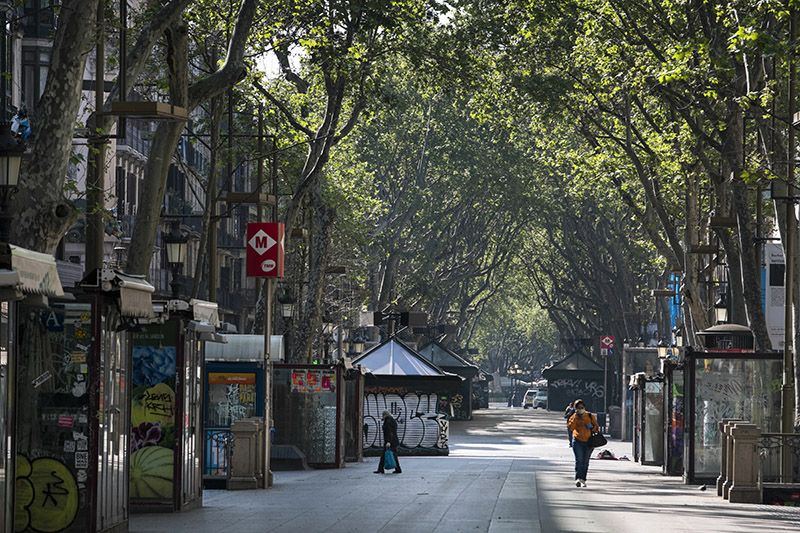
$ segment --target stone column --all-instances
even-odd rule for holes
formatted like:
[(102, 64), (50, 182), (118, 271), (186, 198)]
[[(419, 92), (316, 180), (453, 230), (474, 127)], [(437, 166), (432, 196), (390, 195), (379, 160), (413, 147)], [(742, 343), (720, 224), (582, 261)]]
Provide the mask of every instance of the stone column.
[(721, 458), (720, 465), (720, 475), (717, 480), (717, 495), (727, 499), (729, 490), (732, 483), (732, 457), (733, 441), (730, 435), (730, 430), (735, 422), (744, 422), (744, 420), (727, 418), (719, 421), (720, 447)]
[(733, 441), (733, 453), (732, 457), (733, 465), (733, 481), (729, 491), (728, 498), (731, 503), (762, 503), (762, 496), (758, 481), (759, 466), (758, 447), (761, 432), (759, 427), (753, 424), (736, 422), (730, 430), (730, 435)]
[(228, 489), (232, 490), (249, 489), (255, 489), (263, 486), (263, 451), (264, 443), (262, 443), (264, 433), (263, 428), (263, 418), (253, 417), (235, 421), (230, 428), (233, 435), (233, 451), (231, 459), (231, 476), (228, 483)]

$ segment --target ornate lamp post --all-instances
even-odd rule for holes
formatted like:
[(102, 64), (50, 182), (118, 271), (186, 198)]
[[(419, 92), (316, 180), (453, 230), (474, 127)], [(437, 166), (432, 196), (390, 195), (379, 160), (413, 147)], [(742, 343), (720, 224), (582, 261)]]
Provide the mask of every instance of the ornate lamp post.
[(291, 293), (288, 289), (284, 288), (280, 291), (279, 291), (276, 297), (280, 305), (281, 313), (282, 318), (286, 319), (290, 319), (293, 317), (295, 304), (296, 302)]
[(724, 324), (728, 323), (729, 319), (729, 312), (728, 307), (727, 296), (726, 292), (720, 292), (719, 296), (714, 306), (715, 318), (717, 324)]
[(670, 348), (666, 341), (662, 337), (657, 344), (657, 354), (660, 359), (665, 359), (669, 356)]
[(357, 335), (351, 342), (352, 348), (355, 353), (359, 354), (364, 351), (366, 341), (361, 335)]
[(0, 125), (0, 211), (2, 215), (0, 219), (0, 242), (8, 242), (10, 233), (10, 223), (9, 204), (11, 199), (17, 190), (19, 176), (20, 164), (26, 146), (12, 135), (9, 122), (3, 121)]
[(176, 221), (172, 223), (170, 233), (163, 235), (163, 240), (167, 256), (167, 262), (170, 266), (172, 270), (172, 278), (170, 285), (172, 292), (172, 298), (176, 299), (179, 298), (181, 283), (178, 279), (186, 260), (188, 236), (180, 231), (180, 223)]
[(673, 330), (674, 343), (677, 348), (683, 348), (683, 331), (682, 327), (678, 324)]

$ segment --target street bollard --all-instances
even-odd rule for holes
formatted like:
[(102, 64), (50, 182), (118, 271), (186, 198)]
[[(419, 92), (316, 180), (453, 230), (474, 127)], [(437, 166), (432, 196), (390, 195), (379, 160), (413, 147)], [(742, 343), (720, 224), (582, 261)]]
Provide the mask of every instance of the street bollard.
[(262, 470), (265, 441), (264, 437), (263, 418), (253, 417), (237, 420), (231, 426), (231, 432), (234, 436), (235, 444), (232, 454), (230, 468), (231, 474), (228, 483), (228, 489), (233, 490), (263, 488), (264, 484)]
[(728, 500), (732, 503), (762, 503), (762, 496), (758, 481), (759, 464), (758, 455), (758, 445), (761, 433), (760, 428), (754, 424), (736, 422), (729, 431), (733, 441), (733, 453), (732, 457), (733, 467), (733, 479), (728, 495)]
[(745, 422), (740, 419), (726, 418), (719, 421), (720, 449), (720, 475), (717, 479), (716, 487), (717, 489), (717, 495), (727, 499), (727, 493), (732, 482), (732, 450), (733, 442), (729, 431), (735, 422)]

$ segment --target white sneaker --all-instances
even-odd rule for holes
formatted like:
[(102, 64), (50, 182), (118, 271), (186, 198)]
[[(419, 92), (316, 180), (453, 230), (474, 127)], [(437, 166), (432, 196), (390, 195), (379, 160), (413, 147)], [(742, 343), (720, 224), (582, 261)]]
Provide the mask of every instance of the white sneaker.
[(586, 487), (587, 485), (585, 480), (579, 480), (580, 484), (582, 487)]
[(581, 480), (576, 480), (575, 482), (575, 486), (577, 487), (581, 487), (582, 485), (582, 484)]

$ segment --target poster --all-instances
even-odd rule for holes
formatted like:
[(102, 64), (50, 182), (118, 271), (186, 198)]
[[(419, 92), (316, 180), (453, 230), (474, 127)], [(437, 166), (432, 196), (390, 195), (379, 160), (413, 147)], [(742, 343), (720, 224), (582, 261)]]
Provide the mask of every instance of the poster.
[(256, 410), (256, 374), (252, 372), (209, 372), (208, 377), (209, 404), (208, 409), (210, 420), (213, 426), (220, 427), (228, 427), (237, 420), (248, 417), (255, 416)]
[(164, 500), (173, 498), (173, 473), (176, 432), (176, 380), (177, 332), (175, 323), (145, 325), (133, 335), (133, 356), (132, 379), (133, 391), (131, 403), (131, 433), (130, 498), (142, 500)]
[(293, 370), (291, 374), (291, 392), (296, 393), (302, 393), (306, 392), (306, 370)]
[(336, 375), (335, 371), (322, 371), (321, 382), (321, 390), (324, 392), (336, 392)]

